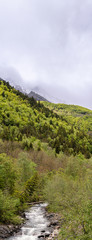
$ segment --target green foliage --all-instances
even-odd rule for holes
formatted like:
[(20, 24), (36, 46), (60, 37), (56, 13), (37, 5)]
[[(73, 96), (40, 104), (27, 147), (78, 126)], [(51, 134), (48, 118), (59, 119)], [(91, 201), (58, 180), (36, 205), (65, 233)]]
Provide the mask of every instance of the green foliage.
[(86, 108), (76, 105), (61, 104), (57, 104), (46, 102), (44, 102), (44, 106), (49, 107), (49, 109), (55, 111), (53, 112), (58, 112), (58, 114), (62, 114), (63, 115), (65, 114), (69, 116), (70, 115), (78, 116), (82, 116), (82, 118), (85, 114), (86, 116), (91, 115), (92, 117), (92, 111)]
[(11, 222), (15, 224), (20, 224), (21, 222), (21, 218), (17, 215), (19, 207), (20, 207), (20, 202), (18, 198), (17, 199), (10, 196), (7, 192), (5, 193), (2, 192), (2, 190), (0, 190), (0, 219), (4, 224), (4, 222), (7, 223), (11, 223)]
[(29, 178), (30, 180), (30, 177), (34, 175), (36, 171), (36, 164), (29, 159), (27, 153), (25, 152), (23, 152), (19, 154), (18, 161), (18, 165), (19, 177), (20, 181), (22, 184), (22, 186), (24, 182), (25, 183)]
[(21, 93), (13, 88), (7, 82), (0, 80), (0, 136), (3, 140), (18, 141), (22, 141), (22, 149), (29, 150), (33, 148), (33, 145), (31, 139), (33, 137), (40, 140), (38, 145), (38, 150), (41, 150), (41, 145), (40, 141), (47, 142), (49, 146), (55, 149), (56, 155), (61, 151), (68, 155), (75, 155), (81, 152), (85, 157), (90, 158), (92, 153), (92, 111), (78, 106), (70, 105), (58, 104), (44, 103), (36, 102), (36, 100), (32, 98), (28, 98), (28, 96)]
[(7, 154), (0, 154), (0, 189), (4, 190), (6, 189), (10, 192), (8, 193), (12, 193), (14, 189), (14, 186), (16, 178), (16, 172), (13, 166), (13, 162), (12, 159), (11, 159), (7, 156), (5, 155)]
[(0, 154), (0, 216), (1, 222), (18, 224), (21, 222), (21, 218), (17, 215), (24, 209), (26, 200), (27, 200), (27, 189), (25, 186), (27, 185), (28, 179), (32, 178), (33, 176), (35, 182), (36, 180), (36, 165), (35, 163), (31, 161), (26, 152), (21, 152), (23, 153), (20, 153), (17, 159), (17, 160), (12, 158), (8, 156), (4, 153)]
[(92, 173), (92, 159), (90, 159), (89, 163), (80, 156), (75, 158), (71, 157), (67, 162), (65, 169), (61, 170), (55, 174), (49, 177), (44, 189), (44, 196), (46, 200), (50, 203), (49, 207), (50, 211), (58, 212), (61, 213), (61, 220), (63, 223), (61, 230), (59, 239), (91, 239), (92, 237), (92, 214), (91, 216), (92, 208), (92, 181), (91, 177)]
[(26, 182), (25, 187), (25, 192), (29, 199), (29, 200), (33, 201), (31, 200), (35, 201), (35, 197), (37, 200), (37, 191), (39, 184), (39, 177), (37, 173), (37, 172)]
[(31, 148), (32, 150), (33, 146), (31, 138), (27, 138), (25, 135), (22, 141), (22, 145), (23, 149), (28, 150)]
[(16, 224), (21, 222), (19, 215), (25, 208), (26, 202), (37, 201), (40, 199), (46, 199), (49, 203), (49, 210), (57, 212), (61, 215), (62, 222), (62, 226), (59, 239), (91, 239), (92, 233), (91, 228), (92, 218), (91, 220), (92, 202), (92, 160), (91, 156), (92, 152), (92, 111), (78, 106), (61, 104), (43, 103), (37, 102), (36, 100), (25, 95), (16, 90), (7, 83), (0, 79), (0, 214), (1, 222), (8, 223), (14, 223)]

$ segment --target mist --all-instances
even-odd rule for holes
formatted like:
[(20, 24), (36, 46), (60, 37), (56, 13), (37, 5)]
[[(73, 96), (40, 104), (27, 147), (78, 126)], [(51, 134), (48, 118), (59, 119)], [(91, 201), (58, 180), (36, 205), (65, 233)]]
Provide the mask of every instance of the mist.
[(54, 102), (61, 102), (69, 104), (75, 104), (90, 108), (92, 109), (92, 33), (92, 0), (67, 0), (63, 1), (59, 0), (38, 0), (6, 0), (1, 0), (0, 3), (0, 76), (8, 81), (13, 85), (19, 85), (24, 88), (29, 92), (36, 87), (43, 89), (50, 98), (51, 96)]

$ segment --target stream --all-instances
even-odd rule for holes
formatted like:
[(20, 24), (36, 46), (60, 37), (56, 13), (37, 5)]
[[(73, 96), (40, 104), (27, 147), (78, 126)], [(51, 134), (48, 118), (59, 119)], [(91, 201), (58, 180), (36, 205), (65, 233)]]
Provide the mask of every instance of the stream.
[(30, 211), (25, 212), (26, 218), (27, 219), (26, 222), (23, 227), (22, 227), (20, 232), (9, 238), (7, 239), (10, 240), (27, 240), (31, 239), (29, 240), (43, 239), (49, 236), (51, 232), (51, 229), (48, 227), (50, 223), (48, 219), (46, 217), (46, 212), (45, 207), (48, 205), (45, 203), (41, 204), (37, 204), (33, 206), (28, 210)]

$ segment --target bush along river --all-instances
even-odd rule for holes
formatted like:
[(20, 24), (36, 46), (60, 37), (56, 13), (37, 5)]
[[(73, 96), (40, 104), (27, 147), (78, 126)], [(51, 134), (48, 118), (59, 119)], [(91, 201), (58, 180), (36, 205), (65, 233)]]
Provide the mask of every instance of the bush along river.
[[(59, 217), (58, 215), (53, 213), (49, 214), (47, 213), (46, 208), (47, 204), (45, 203), (40, 203), (32, 206), (29, 210), (30, 211), (25, 212), (25, 214), (26, 220), (24, 225), (23, 225), (18, 233), (15, 233), (18, 231), (17, 226), (14, 230), (13, 233), (10, 231), (9, 233), (9, 228), (8, 230), (6, 226), (6, 236), (5, 233), (5, 228), (1, 231), (0, 240), (4, 239), (11, 240), (26, 240), (49, 239), (49, 240), (53, 239), (58, 236), (59, 230)], [(14, 234), (10, 237), (6, 238), (6, 237), (11, 235), (11, 234)]]

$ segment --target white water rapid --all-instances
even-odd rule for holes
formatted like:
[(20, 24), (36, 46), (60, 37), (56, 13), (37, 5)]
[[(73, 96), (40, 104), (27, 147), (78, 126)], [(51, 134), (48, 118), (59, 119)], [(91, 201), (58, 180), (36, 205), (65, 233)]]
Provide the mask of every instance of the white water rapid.
[(25, 212), (25, 213), (27, 220), (23, 227), (21, 229), (20, 233), (18, 233), (14, 236), (11, 237), (7, 240), (31, 240), (44, 239), (44, 236), (43, 238), (44, 233), (47, 233), (48, 235), (48, 228), (49, 222), (45, 215), (45, 207), (48, 205), (46, 204), (37, 204), (32, 207), (31, 208), (28, 212)]

